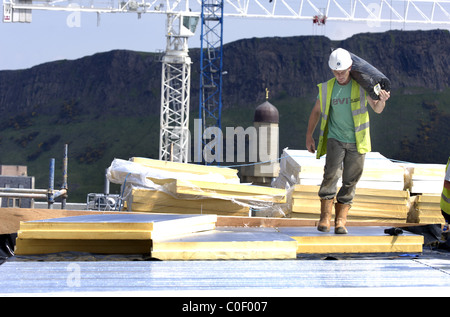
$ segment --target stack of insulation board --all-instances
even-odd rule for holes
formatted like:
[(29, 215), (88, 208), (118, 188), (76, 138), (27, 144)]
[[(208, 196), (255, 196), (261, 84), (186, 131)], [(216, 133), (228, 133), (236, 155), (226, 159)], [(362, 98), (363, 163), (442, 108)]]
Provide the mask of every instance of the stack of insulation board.
[[(411, 197), (414, 199), (414, 207), (411, 212), (410, 218), (411, 218), (410, 222), (423, 223), (431, 224), (435, 223), (439, 223), (443, 224), (445, 221), (441, 213), (440, 202), (441, 198), (441, 194), (422, 194)], [(442, 181), (441, 184), (442, 187)]]
[(309, 185), (320, 185), (323, 175), (323, 171), (325, 163), (325, 158), (316, 159), (314, 154), (312, 154), (305, 150), (291, 150), (287, 149), (284, 149), (280, 159), (280, 171), (279, 175), (274, 182), (274, 186), (281, 188), (286, 188), (291, 187), (296, 184)]
[(296, 259), (297, 244), (296, 240), (271, 228), (265, 228), (257, 230), (250, 228), (216, 228), (217, 215), (192, 215), (117, 213), (69, 217), (25, 222), (21, 222), (16, 243), (15, 255), (26, 255), (45, 254), (63, 252), (84, 252), (100, 254), (146, 254), (161, 260), (267, 259)]
[(33, 255), (66, 252), (83, 252), (101, 254), (146, 254), (161, 260), (215, 260), (296, 259), (298, 253), (331, 253), (380, 252), (421, 252), (424, 237), (420, 236), (411, 237), (407, 234), (395, 237), (384, 234), (383, 228), (349, 228), (349, 234), (341, 237), (331, 234), (324, 234), (310, 227), (216, 227), (217, 217), (213, 215), (186, 215), (130, 213), (125, 212), (113, 214), (98, 214), (21, 222), (16, 241), (15, 255)]
[(174, 213), (183, 214), (194, 214), (198, 213), (203, 214), (218, 214), (234, 216), (248, 216), (250, 211), (250, 206), (241, 205), (233, 201), (220, 199), (208, 198), (204, 198), (200, 199), (196, 198), (191, 199), (187, 198), (179, 198), (173, 194), (162, 191), (143, 188), (133, 188), (130, 196), (127, 201), (127, 205), (130, 210), (138, 212)]
[[(320, 185), (322, 181), (325, 162), (325, 155), (317, 160), (315, 155), (305, 150), (294, 150), (284, 149), (280, 161), (280, 176), (274, 182), (274, 186), (281, 188), (291, 187), (296, 184), (305, 185)], [(400, 166), (392, 162), (378, 152), (371, 152), (366, 154), (364, 170), (361, 178), (358, 184), (358, 188), (388, 189), (391, 190), (404, 190), (404, 169)]]
[[(409, 194), (407, 191), (357, 188), (353, 203), (348, 216), (348, 220), (359, 221), (371, 221), (382, 222), (403, 223), (407, 221), (410, 206), (409, 199)], [(292, 195), (292, 212), (291, 217), (295, 218), (314, 219), (319, 219), (320, 213), (320, 200), (318, 196), (319, 186), (309, 185), (295, 185)]]
[(150, 253), (153, 239), (164, 239), (184, 234), (214, 229), (217, 221), (217, 215), (185, 215), (116, 213), (118, 214), (97, 214), (21, 222), (16, 241), (15, 255), (32, 254), (41, 254), (70, 251), (75, 252), (85, 252), (107, 254), (141, 254)]
[[(193, 164), (168, 162), (145, 158), (131, 158), (130, 161), (115, 160), (109, 170), (108, 174), (111, 181), (121, 184), (128, 210), (140, 212), (217, 214), (222, 215), (245, 216), (251, 215), (253, 210), (263, 210), (265, 216), (283, 216), (284, 212), (280, 206), (286, 203), (286, 190), (282, 189), (251, 185), (241, 183), (237, 175), (237, 170), (226, 168)], [(128, 177), (132, 173), (135, 177)]]
[(230, 168), (204, 165), (184, 163), (174, 162), (165, 161), (147, 158), (137, 157), (131, 157), (130, 161), (147, 167), (169, 172), (180, 173), (185, 173), (199, 175), (214, 175), (214, 177), (220, 176), (235, 183), (239, 183), (238, 170)]
[(403, 164), (405, 171), (405, 180), (406, 188), (413, 194), (441, 194), (443, 187), (443, 181), (445, 177), (445, 172), (446, 164), (428, 164), (408, 163)]

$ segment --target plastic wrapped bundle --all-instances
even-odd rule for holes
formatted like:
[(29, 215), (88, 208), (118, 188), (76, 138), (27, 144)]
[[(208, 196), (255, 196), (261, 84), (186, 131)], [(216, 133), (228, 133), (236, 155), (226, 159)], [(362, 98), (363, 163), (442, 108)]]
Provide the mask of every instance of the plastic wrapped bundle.
[(363, 59), (351, 53), (350, 52), (353, 63), (350, 74), (366, 91), (372, 99), (376, 100), (380, 99), (379, 98), (378, 94), (381, 89), (386, 91), (390, 91), (391, 82), (386, 76), (373, 66)]

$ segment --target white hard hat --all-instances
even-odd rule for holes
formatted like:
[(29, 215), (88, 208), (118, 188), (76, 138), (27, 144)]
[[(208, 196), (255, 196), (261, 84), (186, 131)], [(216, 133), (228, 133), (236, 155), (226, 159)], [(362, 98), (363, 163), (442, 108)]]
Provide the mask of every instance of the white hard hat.
[(338, 48), (331, 53), (329, 59), (329, 63), (328, 61), (329, 67), (333, 70), (344, 70), (348, 68), (352, 65), (352, 61), (350, 53), (346, 50), (341, 48)]

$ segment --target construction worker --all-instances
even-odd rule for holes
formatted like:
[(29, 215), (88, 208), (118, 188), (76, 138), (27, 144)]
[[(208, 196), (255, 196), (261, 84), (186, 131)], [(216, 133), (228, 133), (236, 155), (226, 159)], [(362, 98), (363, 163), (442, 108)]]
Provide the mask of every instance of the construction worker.
[(446, 168), (446, 173), (444, 181), (443, 189), (441, 197), (440, 206), (442, 214), (447, 223), (447, 225), (450, 221), (450, 168), (449, 170), (450, 157), (449, 157)]
[[(351, 206), (356, 189), (356, 185), (362, 174), (364, 165), (365, 153), (370, 152), (371, 148), (369, 125), (369, 115), (367, 109), (367, 102), (377, 114), (384, 110), (386, 103), (390, 96), (389, 92), (381, 90), (379, 94), (379, 100), (373, 100), (350, 75), (352, 61), (350, 53), (344, 49), (340, 48), (333, 51), (329, 58), (328, 64), (333, 73), (334, 77), (326, 82), (319, 84), (319, 93), (315, 104), (310, 114), (306, 137), (306, 147), (309, 152), (315, 153), (316, 149), (313, 133), (321, 118), (320, 133), (316, 156), (318, 159), (326, 153), (326, 159), (323, 180), (318, 193), (321, 200), (321, 212), (317, 230), (329, 233), (333, 206), (335, 198), (335, 234), (347, 234), (345, 226), (348, 212)], [(337, 193), (337, 182), (342, 175), (342, 186)]]

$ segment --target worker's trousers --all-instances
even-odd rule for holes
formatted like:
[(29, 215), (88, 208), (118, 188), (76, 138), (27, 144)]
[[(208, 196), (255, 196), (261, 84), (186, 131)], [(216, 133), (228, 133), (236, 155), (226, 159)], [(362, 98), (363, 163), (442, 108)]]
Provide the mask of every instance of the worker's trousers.
[[(333, 199), (335, 196), (338, 203), (345, 204), (352, 204), (355, 193), (357, 184), (363, 172), (365, 158), (365, 154), (359, 154), (355, 143), (344, 143), (334, 139), (327, 139), (327, 151), (323, 180), (319, 190), (319, 197), (322, 199)], [(337, 190), (338, 180), (342, 175), (342, 186), (337, 194)]]

